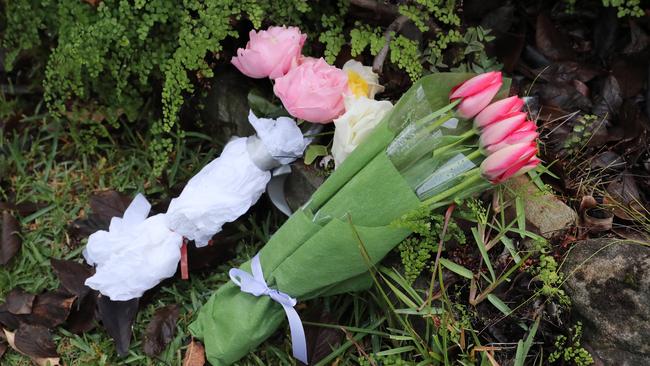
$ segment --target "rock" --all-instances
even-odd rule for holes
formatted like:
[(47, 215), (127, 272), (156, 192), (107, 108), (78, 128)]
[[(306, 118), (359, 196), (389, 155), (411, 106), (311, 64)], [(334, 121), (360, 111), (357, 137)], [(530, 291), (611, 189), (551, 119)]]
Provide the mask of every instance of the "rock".
[(286, 200), (290, 208), (294, 211), (300, 207), (310, 199), (312, 195), (320, 185), (322, 185), (326, 178), (322, 170), (318, 169), (313, 165), (305, 165), (302, 160), (297, 160), (292, 166), (292, 171), (286, 180), (285, 187)]
[(579, 241), (569, 254), (562, 270), (567, 278), (564, 286), (573, 303), (573, 309), (584, 322), (585, 330), (583, 339), (588, 345), (594, 359), (599, 358), (602, 365), (616, 365), (623, 366), (650, 365), (650, 345), (647, 341), (650, 337), (650, 260), (650, 247), (629, 241), (607, 238)]
[[(571, 226), (575, 225), (577, 218), (576, 212), (559, 199), (553, 193), (541, 191), (531, 180), (527, 175), (513, 178), (507, 183), (509, 188), (517, 195), (524, 199), (524, 207), (527, 224), (530, 230), (538, 233), (548, 239)], [(506, 199), (514, 201), (514, 196), (511, 195)]]
[(206, 107), (202, 112), (201, 117), (205, 124), (206, 131), (210, 135), (226, 142), (233, 136), (248, 136), (254, 134), (254, 130), (248, 121), (249, 106), (247, 97), (249, 92), (255, 85), (255, 81), (245, 76), (233, 67), (227, 66), (215, 70), (215, 77), (211, 80), (211, 88), (203, 103)]

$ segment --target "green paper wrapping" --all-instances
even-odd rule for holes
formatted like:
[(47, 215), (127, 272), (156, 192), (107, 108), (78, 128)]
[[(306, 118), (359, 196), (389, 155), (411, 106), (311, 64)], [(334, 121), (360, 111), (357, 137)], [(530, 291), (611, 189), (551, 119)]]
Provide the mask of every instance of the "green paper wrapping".
[[(398, 243), (411, 233), (407, 230), (391, 227), (390, 223), (407, 212), (418, 207), (420, 201), (390, 162), (385, 153), (381, 152), (341, 188), (318, 212), (330, 220), (321, 226), (315, 224), (310, 214), (304, 210), (299, 210), (276, 232), (259, 254), (265, 278), (269, 286), (302, 300), (340, 291), (358, 290), (370, 286), (364, 275), (368, 271), (355, 230), (366, 248), (372, 263), (378, 262)], [(284, 320), (285, 314), (281, 306), (267, 297), (255, 297), (242, 291), (230, 282), (220, 288), (201, 309), (195, 322), (190, 325), (191, 334), (204, 341), (208, 360), (214, 365), (229, 365), (254, 349), (274, 332)], [(250, 263), (246, 262), (242, 268), (250, 272)]]
[[(262, 249), (259, 254), (264, 276), (269, 286), (300, 300), (365, 289), (372, 285), (368, 272), (368, 264), (362, 255), (358, 235), (373, 264), (379, 261), (411, 232), (390, 226), (393, 221), (422, 204), (413, 190), (386, 155), (386, 148), (408, 123), (424, 117), (448, 104), (448, 95), (451, 88), (475, 74), (442, 73), (427, 76), (413, 85), (367, 138), (326, 181), (313, 195), (309, 202), (289, 218)], [(209, 362), (214, 366), (230, 365), (252, 351), (287, 321), (282, 307), (267, 296), (256, 297), (242, 292), (231, 281), (216, 291), (198, 313), (196, 320), (189, 327), (195, 337), (203, 340)], [(240, 267), (250, 273), (250, 261)]]

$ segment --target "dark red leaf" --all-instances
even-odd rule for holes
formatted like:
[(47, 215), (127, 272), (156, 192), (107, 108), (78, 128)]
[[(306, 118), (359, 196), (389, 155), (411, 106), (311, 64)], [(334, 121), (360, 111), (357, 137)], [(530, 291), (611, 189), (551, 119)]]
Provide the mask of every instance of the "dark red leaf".
[(0, 359), (2, 358), (6, 351), (8, 346), (5, 342), (0, 342)]
[(15, 315), (31, 314), (35, 296), (34, 294), (27, 293), (23, 290), (19, 288), (15, 288), (9, 292), (6, 298), (6, 307), (7, 311)]
[(20, 229), (18, 220), (8, 211), (2, 211), (2, 217), (0, 243), (0, 265), (6, 265), (17, 253), (21, 249), (22, 240), (19, 234), (19, 229)]
[(49, 329), (42, 326), (26, 324), (21, 324), (15, 334), (14, 343), (18, 351), (33, 358), (39, 358), (58, 357), (56, 347)]
[(121, 217), (131, 201), (131, 197), (119, 193), (111, 190), (109, 191), (103, 191), (94, 193), (90, 198), (91, 213), (84, 218), (78, 219), (71, 223), (68, 228), (69, 234), (75, 239), (80, 239), (86, 237), (99, 230), (107, 230), (111, 219), (114, 217)]
[(542, 13), (537, 17), (535, 38), (537, 49), (544, 55), (553, 61), (574, 60), (576, 57), (575, 53), (571, 46), (569, 41), (564, 34), (557, 30), (553, 23), (546, 15)]
[(101, 295), (98, 299), (98, 308), (101, 321), (108, 334), (112, 337), (115, 342), (117, 352), (120, 357), (127, 356), (132, 334), (132, 326), (138, 310), (139, 298), (126, 301), (113, 301), (109, 298)]
[(79, 303), (79, 301), (74, 305), (68, 318), (65, 324), (65, 328), (71, 332), (77, 334), (81, 334), (89, 331), (95, 328), (99, 320), (97, 310), (97, 301), (99, 294), (97, 291), (90, 291)]
[(143, 347), (144, 352), (151, 357), (158, 356), (172, 340), (176, 332), (177, 325), (176, 325), (179, 315), (179, 309), (178, 305), (170, 305), (157, 309), (146, 329)]
[[(332, 353), (332, 352), (341, 342), (346, 335), (341, 330), (328, 327), (323, 327), (307, 325), (305, 328), (305, 333), (310, 364), (315, 364)], [(306, 314), (304, 318), (313, 322), (325, 324), (335, 324), (336, 321), (331, 314), (320, 307), (316, 307), (312, 309), (311, 314)]]
[(76, 297), (60, 290), (49, 291), (37, 296), (31, 314), (25, 317), (25, 321), (31, 324), (35, 324), (43, 326), (47, 328), (53, 328), (64, 323), (70, 313), (71, 309)]
[(91, 289), (85, 285), (85, 282), (88, 277), (92, 276), (94, 272), (93, 268), (84, 264), (69, 260), (51, 259), (51, 263), (53, 270), (60, 282), (61, 286), (71, 294), (75, 295), (78, 299), (82, 300)]

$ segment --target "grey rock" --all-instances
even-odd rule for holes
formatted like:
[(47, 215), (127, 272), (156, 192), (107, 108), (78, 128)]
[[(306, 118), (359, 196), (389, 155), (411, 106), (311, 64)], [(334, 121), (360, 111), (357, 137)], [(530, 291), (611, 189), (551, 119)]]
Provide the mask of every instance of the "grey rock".
[[(542, 191), (532, 182), (528, 176), (524, 175), (510, 179), (507, 184), (514, 193), (524, 199), (524, 208), (527, 224), (530, 230), (535, 231), (546, 238), (550, 238), (575, 224), (578, 216), (575, 211), (559, 199), (553, 193)], [(514, 200), (513, 196), (507, 198)]]
[(248, 94), (255, 84), (253, 80), (247, 77), (234, 68), (228, 66), (215, 70), (215, 75), (211, 82), (211, 87), (209, 92), (203, 101), (204, 107), (201, 117), (205, 125), (206, 130), (209, 135), (219, 139), (224, 143), (228, 141), (232, 136), (240, 136), (244, 137), (254, 134), (254, 130), (248, 121), (249, 106), (247, 98)]
[(573, 303), (573, 308), (579, 318), (584, 319), (585, 330), (583, 339), (588, 345), (598, 364), (628, 366), (650, 365), (650, 345), (647, 341), (650, 337), (650, 248), (634, 242), (609, 238), (580, 241), (569, 254), (562, 270), (566, 277), (565, 288)]

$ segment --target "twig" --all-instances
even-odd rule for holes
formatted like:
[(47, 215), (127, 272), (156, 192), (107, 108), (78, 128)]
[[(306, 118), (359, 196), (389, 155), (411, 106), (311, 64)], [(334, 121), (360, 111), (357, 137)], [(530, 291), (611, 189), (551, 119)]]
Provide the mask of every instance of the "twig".
[(394, 32), (399, 32), (404, 25), (409, 20), (405, 15), (400, 15), (390, 24), (384, 33), (384, 37), (386, 40), (384, 45), (375, 57), (373, 64), (373, 71), (381, 75), (383, 69), (383, 65), (388, 54), (389, 50), (390, 43), (392, 39)]

